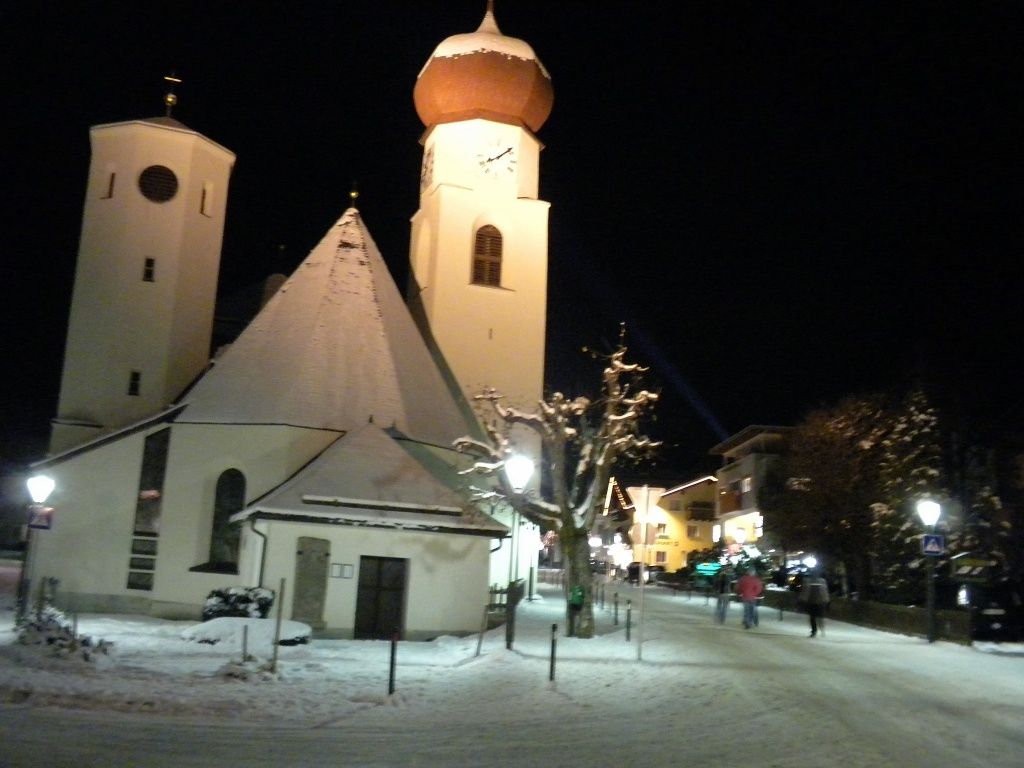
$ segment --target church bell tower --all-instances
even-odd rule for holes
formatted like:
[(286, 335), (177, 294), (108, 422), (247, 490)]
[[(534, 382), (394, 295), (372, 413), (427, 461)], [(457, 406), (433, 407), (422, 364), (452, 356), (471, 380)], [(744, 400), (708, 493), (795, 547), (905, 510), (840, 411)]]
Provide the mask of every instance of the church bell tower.
[(166, 116), (94, 126), (90, 129), (91, 157), (57, 413), (52, 422), (50, 453), (59, 452), (160, 411), (176, 399), (208, 364), (229, 177), (236, 155), (170, 117), (176, 100), (172, 90), (166, 98)]
[(542, 145), (536, 134), (550, 113), (554, 97), (550, 77), (527, 42), (501, 34), (490, 4), (478, 30), (446, 38), (436, 49), (418, 77), (413, 95), (417, 112), (424, 126), (419, 208), (412, 220), (409, 304), (428, 341), (436, 346), (468, 400), (487, 386), (503, 393), (507, 405), (533, 410), (543, 394), (546, 313), (548, 203), (538, 199), (539, 159)]

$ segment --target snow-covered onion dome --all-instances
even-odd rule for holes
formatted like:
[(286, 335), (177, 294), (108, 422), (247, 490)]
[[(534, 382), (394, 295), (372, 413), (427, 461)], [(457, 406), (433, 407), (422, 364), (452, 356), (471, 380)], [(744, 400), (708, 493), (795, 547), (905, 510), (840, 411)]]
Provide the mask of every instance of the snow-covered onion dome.
[(551, 112), (553, 93), (550, 77), (531, 47), (525, 41), (503, 35), (497, 26), (490, 1), (483, 20), (476, 32), (451, 36), (438, 46), (419, 74), (414, 90), (415, 109), (421, 120), (428, 128), (438, 124), (476, 118), (482, 118), (524, 126), (535, 132), (541, 127)]

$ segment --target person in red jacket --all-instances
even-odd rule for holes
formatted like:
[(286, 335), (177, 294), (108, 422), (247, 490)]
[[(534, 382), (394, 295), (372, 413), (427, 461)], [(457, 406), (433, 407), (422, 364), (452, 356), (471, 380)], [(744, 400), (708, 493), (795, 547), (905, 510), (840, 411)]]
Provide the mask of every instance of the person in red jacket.
[(757, 600), (763, 592), (763, 583), (752, 568), (744, 574), (736, 583), (736, 592), (743, 604), (743, 625), (745, 629), (758, 626)]

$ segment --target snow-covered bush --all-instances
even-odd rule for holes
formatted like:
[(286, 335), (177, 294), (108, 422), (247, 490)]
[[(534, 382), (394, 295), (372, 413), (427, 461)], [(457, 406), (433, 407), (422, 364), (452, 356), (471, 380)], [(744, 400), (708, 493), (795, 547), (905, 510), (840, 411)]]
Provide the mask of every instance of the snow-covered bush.
[(30, 612), (25, 618), (19, 621), (17, 628), (17, 638), (20, 645), (35, 646), (57, 657), (79, 657), (85, 661), (94, 661), (98, 655), (108, 655), (111, 644), (101, 639), (95, 640), (88, 636), (76, 634), (71, 621), (60, 611), (52, 606), (45, 606), (39, 610)]
[(210, 593), (205, 601), (202, 613), (202, 621), (208, 621), (216, 618), (229, 617), (254, 618), (266, 618), (276, 596), (272, 590), (260, 587), (248, 587), (234, 586), (215, 590)]

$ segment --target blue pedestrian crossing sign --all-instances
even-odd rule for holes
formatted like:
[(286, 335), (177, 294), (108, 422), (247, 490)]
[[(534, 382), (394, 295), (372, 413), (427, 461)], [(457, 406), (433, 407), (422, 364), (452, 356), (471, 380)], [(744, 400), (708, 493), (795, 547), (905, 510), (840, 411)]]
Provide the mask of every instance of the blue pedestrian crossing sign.
[(929, 556), (939, 556), (945, 553), (944, 535), (932, 534), (924, 534), (922, 540), (922, 554)]

